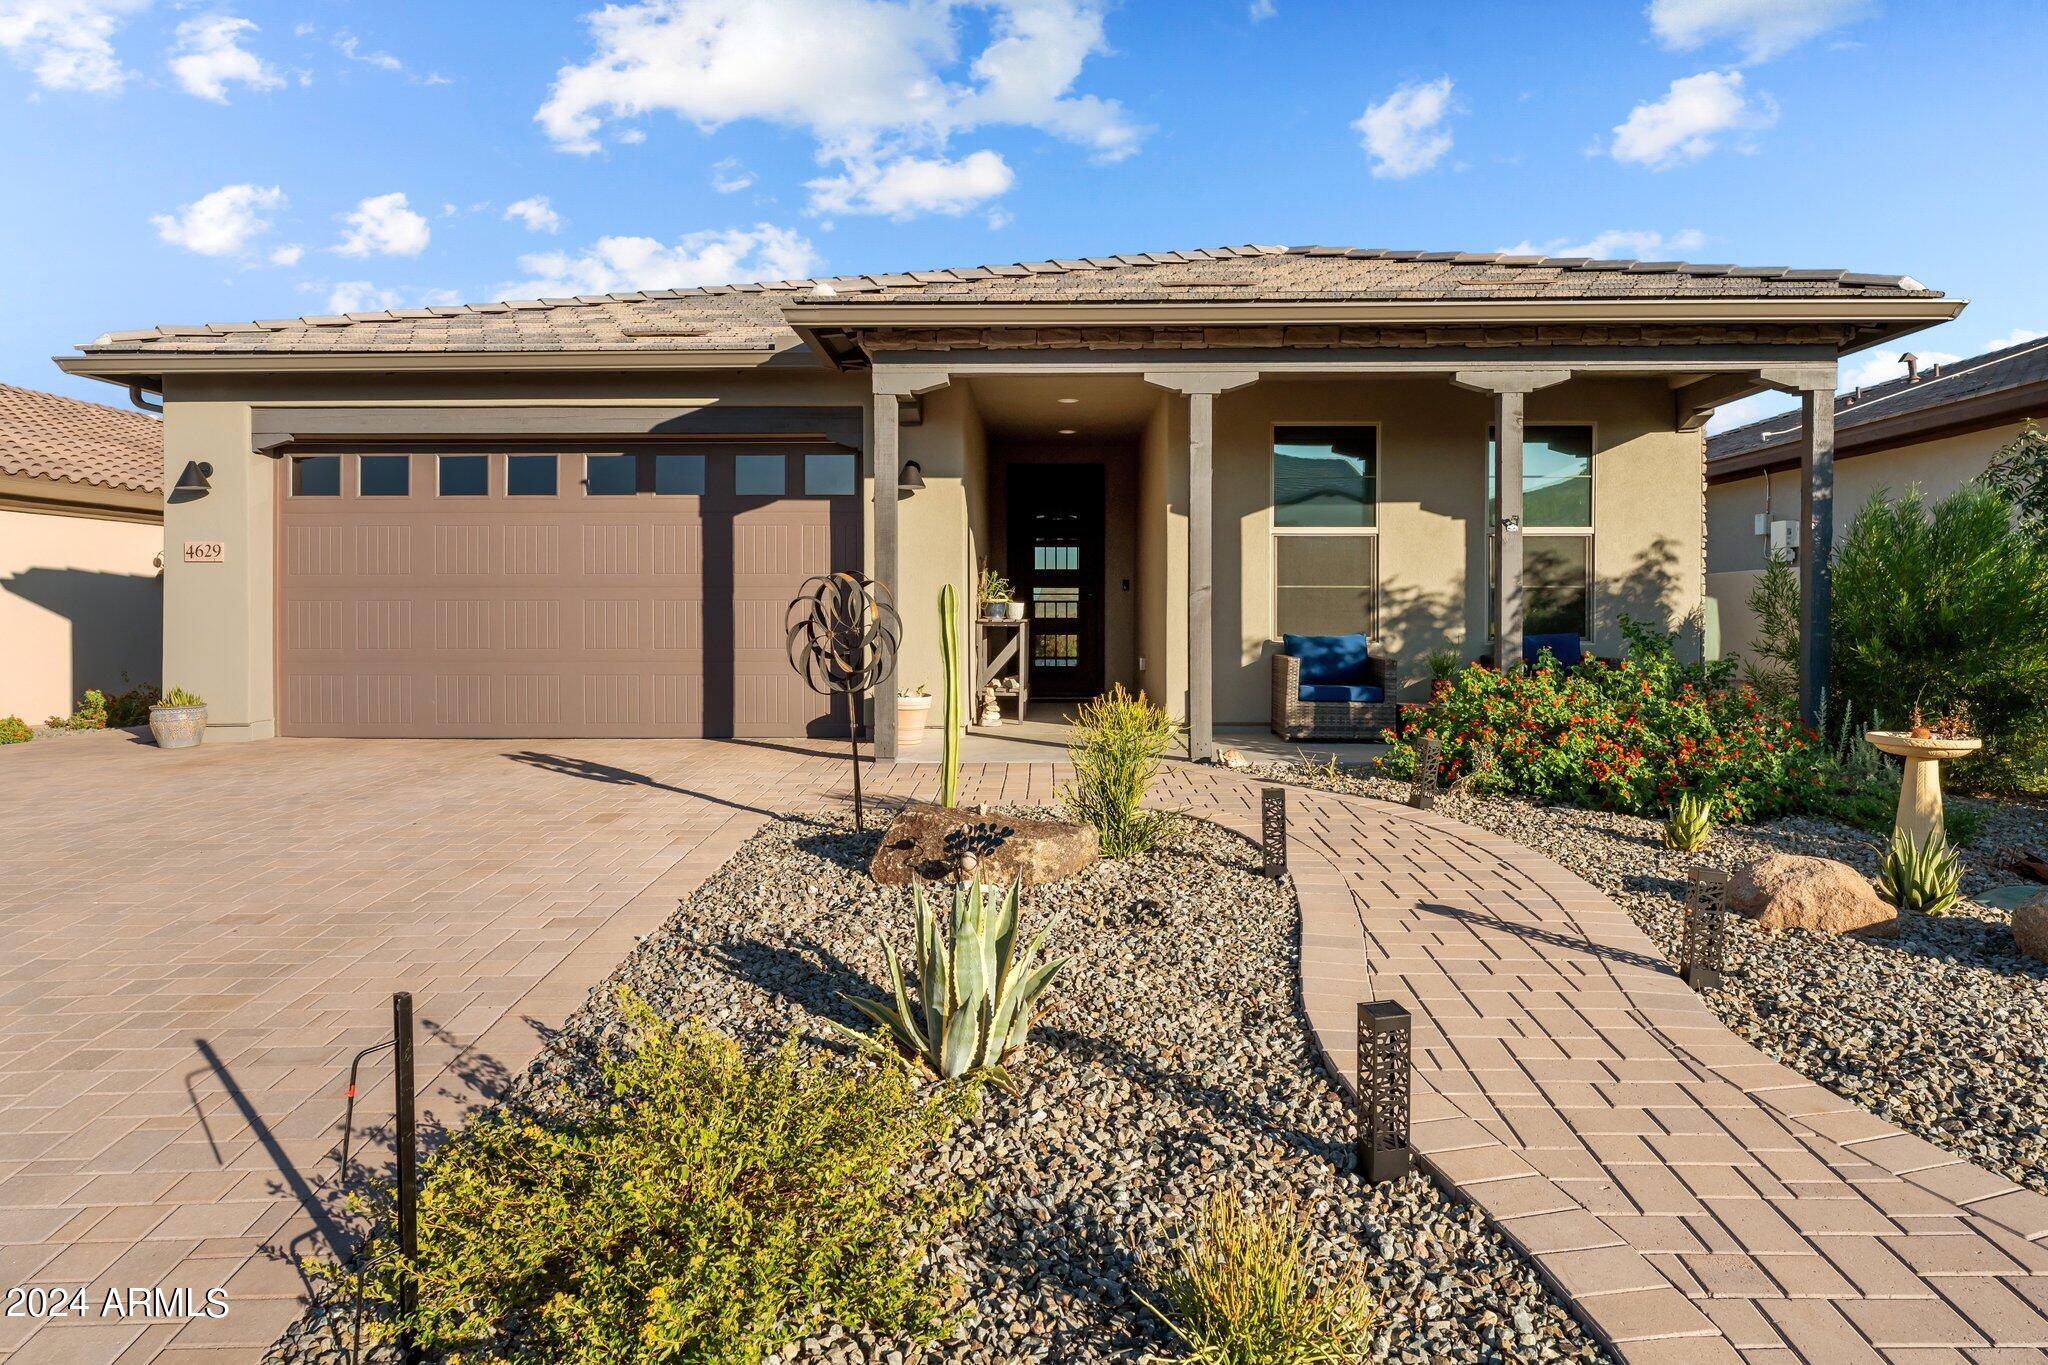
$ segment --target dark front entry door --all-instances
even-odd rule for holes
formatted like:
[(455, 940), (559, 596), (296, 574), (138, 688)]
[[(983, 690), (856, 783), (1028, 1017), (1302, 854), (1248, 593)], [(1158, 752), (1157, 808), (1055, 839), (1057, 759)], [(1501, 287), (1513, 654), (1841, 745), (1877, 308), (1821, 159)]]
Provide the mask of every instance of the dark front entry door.
[(1046, 698), (1091, 698), (1103, 690), (1103, 578), (1104, 472), (1102, 465), (1058, 464), (1010, 465), (1007, 491), (1009, 576), (1028, 610), (1032, 651), (1030, 685), (1033, 695)]

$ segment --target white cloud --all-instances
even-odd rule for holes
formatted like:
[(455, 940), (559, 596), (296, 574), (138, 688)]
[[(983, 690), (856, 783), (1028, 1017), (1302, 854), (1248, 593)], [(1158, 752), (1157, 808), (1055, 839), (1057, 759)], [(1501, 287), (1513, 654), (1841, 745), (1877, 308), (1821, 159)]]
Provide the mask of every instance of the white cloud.
[(959, 160), (902, 156), (882, 164), (851, 162), (843, 175), (808, 181), (813, 207), (822, 212), (886, 215), (899, 222), (929, 211), (958, 217), (1009, 191), (1015, 174), (999, 154), (984, 149)]
[(402, 191), (364, 198), (345, 218), (350, 229), (334, 250), (349, 256), (386, 255), (418, 255), (431, 239), (427, 219), (408, 208), (407, 196)]
[(1713, 151), (1725, 134), (1767, 127), (1776, 120), (1776, 106), (1768, 96), (1759, 96), (1753, 104), (1743, 91), (1743, 73), (1711, 71), (1673, 81), (1662, 99), (1637, 105), (1622, 124), (1616, 126), (1610, 150), (1615, 160), (1663, 170), (1700, 158)]
[(181, 207), (177, 213), (152, 215), (151, 221), (163, 241), (203, 255), (224, 256), (238, 254), (271, 226), (262, 213), (283, 207), (287, 199), (280, 188), (240, 184), (223, 187)]
[(713, 165), (713, 186), (716, 191), (723, 194), (735, 193), (751, 187), (758, 178), (735, 158), (727, 157)]
[(0, 0), (0, 47), (44, 89), (109, 93), (118, 91), (132, 74), (124, 68), (114, 51), (111, 39), (127, 17), (148, 7), (152, 0)]
[(1691, 50), (1710, 40), (1726, 38), (1739, 44), (1745, 63), (1766, 61), (1826, 32), (1857, 19), (1870, 8), (1868, 0), (1652, 0), (1646, 11), (1653, 31), (1664, 46), (1676, 50)]
[(242, 46), (245, 36), (259, 31), (253, 21), (228, 15), (213, 15), (182, 21), (176, 29), (176, 53), (168, 63), (173, 75), (189, 94), (220, 103), (227, 103), (227, 84), (238, 82), (260, 91), (280, 88), (286, 83), (280, 74), (255, 53)]
[(530, 277), (501, 286), (500, 297), (555, 297), (674, 288), (739, 281), (811, 277), (823, 264), (809, 240), (792, 230), (761, 222), (750, 229), (737, 228), (688, 234), (671, 246), (650, 237), (607, 236), (578, 252), (555, 251), (521, 256), (518, 264)]
[(1582, 257), (1609, 260), (1650, 260), (1671, 259), (1704, 246), (1706, 238), (1699, 230), (1687, 228), (1667, 236), (1655, 230), (1608, 229), (1583, 242), (1575, 243), (1563, 237), (1537, 243), (1527, 239), (1502, 251), (1508, 255), (1537, 255), (1564, 258)]
[(1257, 23), (1275, 17), (1277, 11), (1274, 0), (1250, 0), (1248, 7), (1248, 16), (1252, 22)]
[(1983, 348), (1983, 352), (1995, 351), (2019, 345), (2025, 342), (2048, 336), (2048, 332), (2023, 328), (2015, 328), (2004, 336), (1988, 341)]
[(1361, 136), (1363, 145), (1373, 159), (1371, 174), (1377, 178), (1406, 178), (1430, 169), (1450, 151), (1453, 139), (1443, 122), (1454, 111), (1452, 78), (1445, 76), (1433, 81), (1409, 83), (1398, 88), (1384, 100), (1370, 105), (1352, 126)]
[(334, 283), (330, 286), (300, 285), (301, 289), (327, 288), (326, 312), (333, 314), (375, 312), (396, 308), (455, 304), (459, 296), (452, 290), (380, 287), (365, 279)]
[[(595, 153), (608, 125), (666, 111), (707, 131), (751, 118), (804, 130), (816, 141), (818, 160), (842, 173), (824, 178), (826, 196), (841, 194), (840, 184), (907, 160), (945, 161), (949, 138), (989, 124), (1031, 127), (1087, 148), (1105, 161), (1133, 153), (1144, 134), (1116, 101), (1073, 92), (1087, 58), (1104, 52), (1103, 0), (638, 0), (612, 4), (585, 16), (595, 48), (588, 60), (564, 66), (535, 118), (563, 151)], [(963, 56), (956, 18), (965, 14), (987, 38), (981, 51)], [(640, 129), (628, 127), (613, 135), (623, 141)]]
[(284, 267), (297, 266), (304, 254), (304, 247), (297, 244), (288, 244), (276, 248), (268, 253), (267, 258), (271, 264)]
[(345, 58), (383, 70), (395, 73), (403, 73), (407, 70), (403, 61), (387, 51), (364, 49), (360, 39), (348, 30), (344, 29), (336, 32), (333, 39), (334, 46)]
[(558, 233), (564, 222), (559, 214), (553, 210), (547, 196), (533, 196), (511, 203), (503, 213), (506, 220), (519, 220), (529, 231)]

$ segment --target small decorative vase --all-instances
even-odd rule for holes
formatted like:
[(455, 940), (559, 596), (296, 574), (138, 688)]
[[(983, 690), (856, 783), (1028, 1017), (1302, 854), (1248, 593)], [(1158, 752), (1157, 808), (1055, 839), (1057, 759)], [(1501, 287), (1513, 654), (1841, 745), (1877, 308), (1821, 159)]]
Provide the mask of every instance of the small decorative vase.
[(149, 727), (158, 747), (165, 749), (179, 749), (198, 746), (202, 739), (208, 711), (204, 705), (184, 707), (154, 706), (149, 711)]
[(933, 698), (929, 696), (904, 696), (897, 699), (898, 741), (903, 744), (913, 744), (921, 742), (925, 737), (928, 719), (932, 706)]

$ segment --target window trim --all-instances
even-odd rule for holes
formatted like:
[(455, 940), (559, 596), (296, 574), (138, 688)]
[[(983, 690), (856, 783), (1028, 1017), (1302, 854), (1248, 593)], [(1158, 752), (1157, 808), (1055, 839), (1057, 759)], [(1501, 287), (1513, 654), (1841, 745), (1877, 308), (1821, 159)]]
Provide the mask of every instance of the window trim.
[[(1282, 537), (1370, 537), (1374, 540), (1373, 563), (1375, 578), (1370, 618), (1364, 629), (1369, 638), (1380, 639), (1383, 626), (1381, 615), (1384, 546), (1379, 545), (1382, 474), (1385, 466), (1385, 422), (1381, 419), (1290, 417), (1271, 421), (1268, 425), (1265, 515), (1268, 547), (1268, 619), (1273, 638), (1281, 634), (1279, 596), (1281, 589), (1277, 540)], [(1277, 503), (1273, 483), (1278, 429), (1304, 426), (1370, 428), (1374, 433), (1374, 463), (1372, 525), (1357, 527), (1282, 527), (1277, 521)]]
[[(1529, 428), (1582, 427), (1590, 432), (1589, 457), (1588, 524), (1570, 527), (1532, 526), (1525, 520), (1520, 532), (1525, 543), (1531, 536), (1574, 537), (1586, 540), (1586, 618), (1580, 639), (1595, 639), (1601, 615), (1597, 557), (1600, 510), (1600, 469), (1603, 447), (1600, 421), (1590, 417), (1553, 417), (1546, 414), (1540, 421), (1524, 413), (1525, 452)], [(1490, 419), (1486, 428), (1485, 467), (1483, 472), (1487, 493), (1482, 531), (1486, 548), (1488, 598), (1486, 615), (1489, 637), (1498, 633), (1497, 611), (1498, 593), (1495, 582), (1494, 521), (1497, 514), (1497, 490), (1493, 487), (1494, 453), (1499, 433)], [(1526, 633), (1526, 604), (1523, 619)]]
[[(594, 498), (606, 500), (641, 497), (638, 452), (630, 450), (607, 449), (581, 452), (584, 460), (584, 465), (578, 482), (580, 486), (580, 496), (586, 499)], [(624, 458), (630, 461), (634, 472), (631, 489), (624, 493), (603, 493), (593, 491), (590, 483), (591, 461), (598, 458)]]
[[(341, 499), (346, 495), (345, 454), (338, 452), (324, 452), (315, 450), (292, 453), (286, 456), (285, 481), (285, 492), (287, 497), (293, 499)], [(311, 459), (333, 459), (335, 463), (335, 491), (330, 494), (300, 492), (296, 486), (299, 461)]]
[[(442, 451), (435, 453), (433, 496), (438, 499), (448, 499), (468, 502), (486, 500), (493, 497), (493, 468), (495, 464), (494, 452), (466, 451)], [(480, 459), (484, 460), (485, 490), (481, 493), (446, 493), (442, 487), (442, 473), (445, 461), (452, 459)]]
[[(561, 498), (562, 472), (561, 461), (565, 453), (574, 452), (527, 450), (515, 449), (503, 452), (503, 497), (509, 501), (524, 501), (536, 499)], [(512, 488), (512, 460), (523, 459), (548, 459), (553, 462), (554, 470), (553, 489), (547, 493), (515, 493)]]
[[(413, 495), (413, 485), (412, 472), (415, 455), (410, 452), (402, 454), (386, 451), (366, 451), (355, 454), (357, 475), (355, 497), (359, 499), (386, 500), (410, 499)], [(364, 460), (373, 459), (401, 459), (405, 461), (406, 477), (406, 491), (398, 494), (374, 494), (363, 491), (363, 481), (365, 469)]]

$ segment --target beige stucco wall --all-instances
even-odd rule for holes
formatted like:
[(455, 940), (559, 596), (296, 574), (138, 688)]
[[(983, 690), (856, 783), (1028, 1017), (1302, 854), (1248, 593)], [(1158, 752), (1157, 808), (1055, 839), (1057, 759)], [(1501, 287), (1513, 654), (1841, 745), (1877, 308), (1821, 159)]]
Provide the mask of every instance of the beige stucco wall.
[(132, 684), (158, 683), (161, 660), (161, 585), (155, 561), (163, 546), (162, 529), (157, 524), (21, 509), (0, 504), (0, 715), (16, 715), (33, 724), (71, 711), (87, 687), (113, 694)]
[[(1747, 606), (1748, 595), (1767, 562), (1769, 534), (1756, 534), (1755, 517), (1766, 513), (1769, 520), (1800, 521), (1801, 474), (1795, 467), (1714, 485), (1706, 491), (1709, 587), (1721, 624), (1720, 654), (1725, 658), (1745, 653), (1752, 645), (1757, 625)], [(1984, 471), (1994, 455), (2025, 428), (2021, 422), (1886, 450), (1837, 458), (1835, 470), (1835, 527), (1837, 538), (1846, 533), (1857, 512), (1882, 488), (1895, 496), (1914, 486), (1931, 502), (1948, 496)]]
[[(611, 373), (539, 375), (282, 377), (168, 377), (164, 423), (166, 470), (179, 471), (189, 459), (210, 462), (214, 468), (210, 495), (166, 507), (162, 682), (198, 692), (208, 702), (210, 739), (265, 738), (275, 734), (274, 566), (276, 461), (251, 453), (252, 407), (322, 405), (440, 407), (556, 404), (866, 406), (865, 377), (805, 370), (760, 372)], [(183, 564), (181, 548), (186, 540), (220, 540), (227, 549), (224, 564)]]
[(1139, 644), (1137, 675), (1143, 694), (1178, 718), (1187, 715), (1188, 657), (1187, 460), (1187, 400), (1178, 394), (1162, 394), (1140, 436), (1138, 468), (1136, 621)]
[[(926, 686), (934, 697), (942, 697), (944, 673), (939, 630), (939, 597), (942, 586), (951, 583), (959, 596), (959, 636), (964, 712), (972, 705), (972, 621), (976, 575), (986, 527), (987, 443), (982, 421), (974, 405), (970, 385), (957, 382), (924, 395), (922, 422), (901, 429), (902, 459), (919, 461), (925, 488), (898, 502), (899, 580), (895, 599), (905, 627), (898, 662), (899, 687)], [(928, 723), (937, 730), (939, 702)]]

